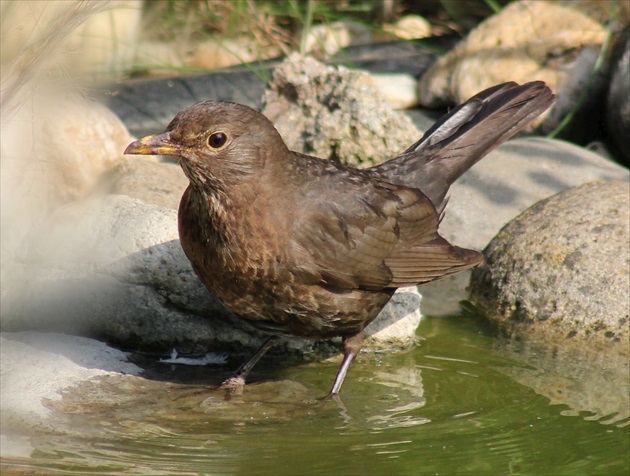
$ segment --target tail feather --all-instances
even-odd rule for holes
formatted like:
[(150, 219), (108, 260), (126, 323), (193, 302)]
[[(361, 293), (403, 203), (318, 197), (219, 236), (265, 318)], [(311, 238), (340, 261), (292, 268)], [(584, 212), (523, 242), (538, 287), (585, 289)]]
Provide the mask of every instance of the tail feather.
[(453, 182), (489, 152), (521, 130), (532, 120), (550, 107), (555, 97), (543, 81), (534, 81), (521, 86), (513, 82), (505, 83), (486, 89), (448, 113), (429, 129), (421, 139), (399, 156), (370, 169), (385, 181), (420, 189), (433, 203), (440, 214), (444, 211), (448, 189)]

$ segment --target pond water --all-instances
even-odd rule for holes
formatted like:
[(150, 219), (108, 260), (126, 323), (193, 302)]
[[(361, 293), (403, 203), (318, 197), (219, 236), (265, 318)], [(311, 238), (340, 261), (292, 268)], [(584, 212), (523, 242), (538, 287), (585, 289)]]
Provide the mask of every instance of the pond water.
[(317, 401), (328, 391), (339, 362), (281, 365), (274, 357), (265, 359), (251, 374), (252, 382), (243, 395), (226, 401), (199, 385), (225, 377), (227, 368), (176, 369), (163, 365), (164, 373), (177, 372), (187, 383), (150, 380), (143, 391), (112, 387), (109, 391), (129, 394), (117, 405), (103, 409), (94, 401), (65, 402), (64, 416), (74, 420), (74, 430), (58, 436), (44, 436), (32, 440), (35, 451), (31, 459), (2, 459), (2, 474), (102, 474), (325, 475), (490, 474), (627, 475), (630, 470), (630, 428), (627, 369), (589, 367), (581, 362), (576, 369), (556, 355), (548, 358), (535, 350), (503, 341), (470, 315), (426, 317), (419, 328), (420, 344), (411, 351), (395, 354), (362, 354), (350, 373), (339, 400)]

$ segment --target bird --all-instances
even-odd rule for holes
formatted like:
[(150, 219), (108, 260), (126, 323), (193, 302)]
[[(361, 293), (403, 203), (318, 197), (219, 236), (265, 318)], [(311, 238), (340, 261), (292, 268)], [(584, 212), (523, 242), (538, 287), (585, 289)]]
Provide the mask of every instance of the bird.
[(379, 314), (397, 288), (422, 284), (483, 264), (483, 253), (452, 245), (437, 232), (448, 201), (449, 186), (486, 154), (528, 125), (554, 102), (554, 95), (542, 80), (521, 85), (511, 81), (484, 90), (444, 115), (414, 144), (395, 157), (370, 168), (360, 169), (290, 150), (272, 123), (258, 111), (234, 102), (208, 100), (191, 105), (180, 111), (162, 133), (152, 134), (130, 143), (124, 154), (175, 156), (189, 181), (178, 210), (178, 229), (182, 248), (197, 275), (213, 296), (238, 316), (270, 336), (253, 356), (220, 386), (230, 393), (241, 393), (250, 370), (278, 338), (285, 336), (311, 339), (341, 337), (345, 354), (328, 396), (338, 395), (351, 365), (363, 346), (366, 326)]

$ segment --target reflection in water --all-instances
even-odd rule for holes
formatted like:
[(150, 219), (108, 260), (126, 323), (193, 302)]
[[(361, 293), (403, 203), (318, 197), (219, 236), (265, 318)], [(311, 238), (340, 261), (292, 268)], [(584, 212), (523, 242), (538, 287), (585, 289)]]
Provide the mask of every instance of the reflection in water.
[(424, 406), (426, 402), (423, 396), (424, 390), (422, 383), (421, 369), (416, 367), (413, 359), (409, 359), (412, 364), (395, 370), (391, 372), (377, 371), (373, 373), (375, 382), (389, 389), (394, 389), (397, 395), (401, 395), (395, 405), (387, 408), (384, 412), (367, 417), (367, 421), (373, 425), (373, 429), (378, 430), (393, 428), (411, 427), (431, 422), (428, 418), (416, 415), (416, 411)]
[(503, 339), (498, 339), (495, 344), (494, 350), (500, 355), (518, 361), (521, 365), (499, 367), (497, 370), (511, 377), (516, 381), (531, 388), (537, 393), (549, 399), (551, 405), (565, 405), (569, 408), (560, 413), (565, 416), (580, 416), (588, 420), (595, 420), (602, 424), (614, 424), (621, 427), (630, 425), (630, 373), (628, 357), (611, 353), (591, 350), (583, 345), (579, 348), (569, 347), (550, 349), (546, 346)]
[[(62, 400), (47, 403), (57, 418), (58, 435), (42, 434), (28, 441), (35, 450), (32, 459), (2, 458), (2, 474), (72, 472), (76, 474), (228, 474), (232, 475), (357, 474), (628, 474), (629, 465), (627, 411), (627, 379), (594, 359), (559, 353), (551, 355), (498, 340), (471, 320), (459, 317), (429, 318), (419, 328), (425, 339), (414, 351), (395, 354), (361, 354), (338, 402), (318, 400), (328, 391), (330, 373), (336, 371), (336, 362), (288, 366), (278, 371), (277, 361), (263, 365), (243, 394), (226, 401), (221, 392), (209, 390), (204, 381), (220, 382), (227, 369), (198, 368), (187, 377), (194, 385), (135, 377), (105, 378), (68, 391)], [(586, 411), (597, 414), (598, 422), (563, 416)]]

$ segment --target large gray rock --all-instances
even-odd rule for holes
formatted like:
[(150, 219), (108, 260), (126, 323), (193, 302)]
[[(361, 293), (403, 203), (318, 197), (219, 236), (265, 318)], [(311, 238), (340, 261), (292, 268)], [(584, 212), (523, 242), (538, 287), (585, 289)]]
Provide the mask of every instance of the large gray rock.
[[(124, 195), (109, 195), (70, 205), (61, 209), (29, 240), (18, 261), (6, 264), (12, 269), (10, 282), (3, 287), (2, 330), (44, 329), (77, 333), (98, 337), (127, 348), (166, 352), (175, 347), (179, 352), (205, 352), (209, 350), (239, 350), (258, 346), (264, 336), (236, 317), (213, 298), (196, 276), (179, 243), (176, 210), (147, 204)], [(371, 337), (367, 344), (376, 348), (400, 348), (412, 345), (420, 318), (419, 307), (420, 297), (414, 287), (399, 292), (386, 311), (367, 330)], [(295, 353), (312, 353), (314, 342), (302, 340), (285, 340), (276, 348)], [(338, 349), (338, 340), (332, 346), (317, 344), (318, 350)]]
[(534, 205), (506, 226), (485, 250), (487, 263), (473, 272), (471, 297), (489, 318), (498, 322), (509, 331), (526, 338), (569, 345), (572, 341), (585, 342), (604, 348), (613, 348), (625, 353), (629, 353), (630, 325), (630, 248), (630, 184), (624, 180), (588, 184), (572, 188)]

